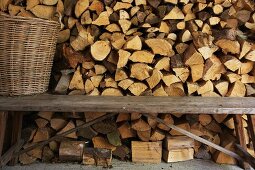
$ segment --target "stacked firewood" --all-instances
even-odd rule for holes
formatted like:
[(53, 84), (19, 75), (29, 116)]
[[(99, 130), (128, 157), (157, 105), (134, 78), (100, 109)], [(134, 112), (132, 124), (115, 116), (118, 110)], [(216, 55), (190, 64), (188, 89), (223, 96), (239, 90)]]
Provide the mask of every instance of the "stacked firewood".
[[(235, 159), (210, 147), (193, 140), (176, 131), (169, 128), (163, 124), (157, 123), (154, 119), (145, 117), (139, 113), (120, 113), (115, 116), (69, 134), (55, 141), (51, 141), (47, 146), (36, 148), (19, 156), (20, 163), (25, 164), (29, 164), (39, 160), (44, 162), (69, 161), (81, 162), (85, 164), (94, 164), (107, 166), (111, 165), (112, 156), (122, 160), (129, 160), (132, 158), (132, 162), (143, 162), (160, 163), (162, 158), (167, 162), (174, 162), (187, 160), (195, 158), (204, 159), (211, 159), (218, 163), (237, 164)], [(236, 140), (234, 126), (234, 121), (231, 115), (221, 114), (223, 115), (209, 115), (207, 114), (201, 115), (161, 114), (151, 114), (162, 119), (168, 124), (173, 124), (192, 133), (197, 135), (225, 148), (233, 151)], [(22, 137), (26, 142), (24, 149), (41, 141), (47, 140), (56, 134), (60, 134), (106, 114), (107, 113), (63, 113), (39, 112), (32, 121), (28, 121), (27, 126), (23, 128)], [(249, 153), (254, 154), (250, 138), (250, 134), (247, 131), (247, 117), (243, 114), (244, 134)], [(107, 157), (102, 162), (97, 164), (92, 153), (96, 153)], [(27, 116), (31, 119), (31, 115)], [(100, 156), (98, 159), (102, 159)]]
[(254, 66), (255, 56), (254, 32), (255, 26), (254, 2), (250, 0), (156, 0), (63, 0), (1, 0), (1, 10), (13, 15), (54, 19), (58, 17), (61, 22), (62, 29), (59, 34), (58, 45), (58, 50), (55, 60), (54, 72), (55, 92), (65, 94), (110, 95), (116, 96), (127, 95), (180, 96), (190, 95), (213, 96), (249, 96), (254, 94), (255, 72)]
[[(130, 95), (177, 96), (193, 95), (210, 96), (224, 96), (237, 97), (254, 95), (254, 86), (255, 80), (254, 75), (255, 45), (251, 40), (254, 34), (255, 24), (254, 4), (252, 1), (216, 0), (209, 2), (205, 0), (170, 0), (160, 1), (144, 0), (140, 1), (126, 0), (120, 1), (112, 0), (86, 2), (81, 0), (64, 10), (65, 16), (63, 22), (65, 26), (60, 33), (58, 48), (60, 52), (56, 59), (55, 73), (63, 72), (55, 75), (55, 79), (58, 83), (54, 92), (65, 94), (108, 95), (115, 96)], [(66, 65), (59, 66), (65, 59)], [(74, 10), (74, 14), (66, 12)], [(82, 11), (76, 11), (82, 7)], [(83, 6), (79, 2), (84, 2)]]

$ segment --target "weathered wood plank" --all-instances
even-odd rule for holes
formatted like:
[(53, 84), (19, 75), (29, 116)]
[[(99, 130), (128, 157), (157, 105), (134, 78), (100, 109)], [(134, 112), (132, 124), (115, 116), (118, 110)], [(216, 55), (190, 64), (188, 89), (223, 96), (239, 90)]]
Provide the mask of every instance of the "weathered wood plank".
[(8, 113), (6, 112), (0, 112), (0, 159), (1, 157), (3, 148), (5, 133), (6, 128), (7, 118)]
[[(16, 143), (20, 143), (21, 138), (22, 122), (23, 118), (23, 114), (22, 112), (18, 112), (18, 115), (17, 112), (11, 112), (12, 118), (12, 126), (11, 124), (12, 129), (11, 140), (11, 144), (13, 147)], [(12, 165), (12, 166), (17, 164), (18, 162), (18, 157), (16, 157), (10, 160), (10, 165)], [(14, 150), (14, 152), (17, 152), (17, 150)]]
[(255, 115), (249, 115), (247, 116), (248, 118), (248, 129), (251, 136), (251, 140), (253, 145), (254, 152), (255, 150)]
[[(235, 115), (234, 117), (235, 123), (235, 127), (236, 135), (241, 147), (246, 151), (247, 151), (247, 147), (245, 141), (244, 129), (242, 121), (242, 115)], [(250, 169), (249, 163), (248, 165), (247, 162), (240, 162), (240, 163), (245, 170)]]
[(121, 97), (99, 96), (89, 96), (79, 95), (75, 96), (57, 95), (39, 95), (35, 96), (15, 97), (0, 97), (0, 110), (13, 111), (60, 111), (90, 112), (90, 111), (97, 112), (117, 112), (128, 113), (132, 112), (149, 113), (195, 113), (220, 114), (224, 113), (231, 114), (255, 114), (255, 98), (250, 97), (244, 98), (235, 98), (231, 97), (227, 98), (221, 97), (223, 98), (203, 97), (161, 97), (147, 96), (139, 97), (129, 96)]
[(0, 159), (0, 169), (8, 163), (11, 159), (15, 153), (15, 151), (20, 150), (22, 147), (24, 143), (24, 142), (25, 141), (21, 140), (15, 144), (8, 150), (4, 153)]

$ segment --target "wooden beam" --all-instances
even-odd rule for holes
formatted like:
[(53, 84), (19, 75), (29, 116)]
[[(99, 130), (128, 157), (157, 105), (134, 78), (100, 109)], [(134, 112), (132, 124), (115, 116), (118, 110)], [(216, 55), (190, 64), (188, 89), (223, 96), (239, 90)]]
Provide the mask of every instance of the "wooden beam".
[(0, 158), (1, 158), (3, 147), (5, 134), (7, 119), (8, 113), (6, 112), (0, 112)]
[(91, 96), (79, 95), (75, 96), (57, 95), (38, 95), (36, 96), (14, 97), (0, 97), (0, 110), (15, 111), (47, 111), (70, 112), (72, 111), (77, 112), (117, 112), (128, 113), (132, 112), (149, 113), (183, 113), (190, 114), (194, 113), (199, 114), (199, 113), (218, 114), (226, 113), (227, 114), (251, 114), (255, 113), (255, 98), (253, 97), (238, 98), (232, 97), (224, 97), (220, 98), (208, 97), (166, 97), (144, 96), (138, 96), (140, 97), (132, 96), (119, 97), (103, 96)]
[[(247, 147), (245, 141), (244, 129), (242, 119), (242, 115), (238, 114), (240, 115), (236, 115), (234, 116), (235, 126), (236, 135), (241, 147), (245, 150), (243, 151), (247, 151)], [(240, 162), (241, 166), (246, 170), (250, 169), (250, 167), (248, 163), (246, 162)]]
[(246, 160), (254, 169), (255, 167), (255, 158), (248, 152), (242, 147), (238, 144), (235, 144), (237, 150), (241, 153), (241, 157), (245, 158), (243, 159)]
[[(16, 143), (20, 143), (21, 138), (22, 122), (23, 118), (23, 114), (22, 112), (16, 113), (18, 112), (11, 112), (12, 120), (12, 129), (11, 140), (11, 144), (13, 147)], [(10, 160), (10, 165), (14, 165), (18, 163), (18, 157), (14, 157), (14, 158)], [(14, 152), (17, 152), (17, 150), (14, 150)]]
[(255, 115), (247, 115), (248, 121), (248, 129), (250, 133), (253, 146), (253, 147), (255, 153)]

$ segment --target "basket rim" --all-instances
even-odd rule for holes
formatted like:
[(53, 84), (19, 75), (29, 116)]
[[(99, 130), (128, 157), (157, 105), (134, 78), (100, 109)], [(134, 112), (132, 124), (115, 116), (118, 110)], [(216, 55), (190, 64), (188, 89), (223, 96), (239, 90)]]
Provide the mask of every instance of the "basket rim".
[(6, 17), (3, 19), (6, 20), (18, 21), (16, 20), (21, 21), (27, 22), (29, 21), (40, 22), (44, 22), (44, 23), (46, 22), (60, 25), (60, 23), (58, 21), (50, 20), (39, 18), (26, 17), (18, 16), (12, 16), (7, 14), (3, 12), (0, 12), (0, 16)]

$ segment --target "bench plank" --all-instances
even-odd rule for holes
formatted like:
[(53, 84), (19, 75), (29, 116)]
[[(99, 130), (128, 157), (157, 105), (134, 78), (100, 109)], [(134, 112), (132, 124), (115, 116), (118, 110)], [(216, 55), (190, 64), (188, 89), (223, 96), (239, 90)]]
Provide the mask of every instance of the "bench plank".
[(75, 96), (59, 95), (44, 95), (29, 96), (19, 97), (0, 97), (0, 110), (5, 111), (37, 111), (80, 112), (117, 112), (128, 113), (132, 112), (151, 113), (179, 113), (196, 114), (200, 113), (215, 114), (220, 114), (224, 113), (229, 114), (255, 114), (255, 98), (251, 97), (241, 97), (237, 98), (229, 97), (167, 97), (141, 96), (138, 97), (134, 96), (115, 97), (107, 96), (91, 96), (79, 95)]

